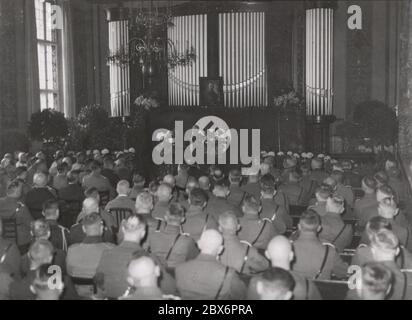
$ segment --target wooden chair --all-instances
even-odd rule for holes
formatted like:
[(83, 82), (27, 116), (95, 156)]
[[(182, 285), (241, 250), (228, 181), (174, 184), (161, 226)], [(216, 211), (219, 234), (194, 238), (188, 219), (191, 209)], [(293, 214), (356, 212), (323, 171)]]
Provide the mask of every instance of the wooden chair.
[(98, 191), (100, 200), (99, 206), (101, 207), (105, 207), (110, 200), (110, 191), (108, 190), (104, 190), (106, 191)]
[(113, 208), (109, 209), (109, 212), (115, 219), (117, 227), (120, 227), (121, 221), (127, 218), (133, 213), (132, 210), (131, 210), (127, 208)]
[(346, 298), (349, 288), (348, 283), (347, 281), (331, 280), (313, 280), (314, 283), (317, 287), (321, 295), (323, 300), (343, 300)]
[(17, 243), (18, 238), (17, 227), (17, 223), (15, 218), (3, 218), (2, 221), (2, 228), (3, 233), (2, 235), (4, 239), (7, 239), (13, 241)]

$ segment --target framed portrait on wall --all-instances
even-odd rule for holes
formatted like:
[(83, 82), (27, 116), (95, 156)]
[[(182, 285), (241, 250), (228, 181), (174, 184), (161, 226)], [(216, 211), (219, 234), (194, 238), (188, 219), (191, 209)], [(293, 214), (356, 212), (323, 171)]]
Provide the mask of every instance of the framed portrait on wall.
[(223, 77), (214, 78), (204, 77), (200, 77), (199, 84), (200, 82), (200, 106), (215, 107), (224, 107), (223, 90)]

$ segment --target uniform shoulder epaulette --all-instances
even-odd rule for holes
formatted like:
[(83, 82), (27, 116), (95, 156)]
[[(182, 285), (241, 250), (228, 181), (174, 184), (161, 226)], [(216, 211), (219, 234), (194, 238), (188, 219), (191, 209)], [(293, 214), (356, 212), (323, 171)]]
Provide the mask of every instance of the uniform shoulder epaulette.
[(190, 237), (190, 234), (185, 232), (183, 232), (179, 233), (183, 236), (188, 237)]
[(239, 241), (243, 244), (245, 244), (250, 247), (253, 247), (251, 246), (253, 245), (248, 242), (244, 240)]
[(364, 248), (368, 247), (366, 244), (362, 243), (358, 245), (357, 249)]
[(323, 242), (322, 245), (331, 247), (335, 249), (337, 248), (332, 244), (328, 242)]
[(68, 231), (69, 233), (69, 229), (61, 225), (57, 225), (59, 229), (63, 230), (64, 231)]
[(266, 221), (270, 223), (273, 223), (271, 219), (267, 218), (264, 218), (260, 221)]

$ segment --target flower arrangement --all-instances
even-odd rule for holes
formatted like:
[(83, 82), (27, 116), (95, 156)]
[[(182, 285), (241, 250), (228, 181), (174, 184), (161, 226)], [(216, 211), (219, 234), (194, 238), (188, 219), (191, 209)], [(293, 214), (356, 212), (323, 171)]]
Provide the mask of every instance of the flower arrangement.
[(288, 109), (295, 108), (299, 109), (303, 106), (303, 102), (301, 98), (296, 91), (292, 89), (292, 90), (287, 93), (274, 97), (274, 98), (273, 102), (275, 107), (281, 108), (285, 111)]
[(140, 95), (134, 102), (134, 106), (135, 105), (138, 107), (143, 108), (146, 110), (154, 109), (159, 107), (159, 102), (155, 99), (151, 97), (145, 97), (144, 95)]

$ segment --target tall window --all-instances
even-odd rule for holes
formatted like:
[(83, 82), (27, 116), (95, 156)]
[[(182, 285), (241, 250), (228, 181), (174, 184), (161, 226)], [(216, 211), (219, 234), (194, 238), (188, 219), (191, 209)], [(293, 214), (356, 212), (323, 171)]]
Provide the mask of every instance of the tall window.
[(51, 3), (44, 0), (35, 0), (38, 53), (39, 78), (40, 96), (40, 102), (41, 110), (48, 108), (53, 109), (59, 109), (61, 96), (60, 91), (60, 63), (59, 63), (61, 47), (60, 40), (57, 29), (53, 27), (53, 6)]

